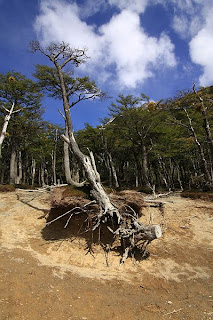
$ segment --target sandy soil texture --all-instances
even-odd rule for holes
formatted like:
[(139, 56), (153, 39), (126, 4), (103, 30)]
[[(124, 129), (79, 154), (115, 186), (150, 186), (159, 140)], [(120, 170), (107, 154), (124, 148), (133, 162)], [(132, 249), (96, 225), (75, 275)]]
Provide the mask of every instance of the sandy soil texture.
[[(141, 220), (145, 223), (160, 223), (163, 229), (163, 238), (152, 242), (149, 249), (150, 253), (149, 259), (141, 260), (137, 257), (128, 259), (125, 264), (119, 267), (120, 256), (117, 250), (110, 251), (107, 257), (102, 247), (95, 242), (91, 252), (87, 251), (91, 235), (85, 235), (81, 230), (81, 219), (76, 218), (74, 223), (70, 222), (68, 228), (63, 228), (65, 220), (61, 219), (47, 227), (45, 218), (38, 219), (50, 208), (49, 193), (17, 191), (13, 193), (0, 193), (0, 320), (25, 320), (49, 319), (54, 320), (64, 319), (105, 320), (150, 320), (169, 319), (202, 320), (213, 319), (213, 234), (212, 230), (213, 218), (213, 203), (199, 200), (185, 199), (176, 194), (163, 198), (164, 210), (160, 211), (156, 208), (144, 208)], [(17, 192), (21, 201), (17, 200)]]

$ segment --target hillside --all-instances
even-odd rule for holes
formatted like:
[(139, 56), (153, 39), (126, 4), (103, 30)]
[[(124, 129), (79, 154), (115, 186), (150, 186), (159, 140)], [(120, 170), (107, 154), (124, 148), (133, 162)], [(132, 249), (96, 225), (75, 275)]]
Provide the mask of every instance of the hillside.
[[(86, 239), (83, 234), (76, 235), (71, 223), (66, 233), (61, 227), (60, 223), (53, 223), (51, 228), (45, 227), (45, 218), (39, 219), (50, 207), (49, 193), (27, 193), (18, 191), (20, 199), (28, 204), (19, 201), (15, 192), (0, 194), (1, 244), (0, 257), (1, 278), (0, 285), (0, 299), (1, 305), (0, 318), (13, 320), (24, 319), (37, 320), (38, 318), (55, 320), (62, 319), (86, 319), (90, 320), (109, 319), (144, 319), (148, 320), (167, 319), (189, 319), (193, 320), (212, 319), (213, 311), (212, 261), (213, 257), (212, 246), (213, 242), (212, 225), (213, 203), (200, 200), (193, 200), (182, 198), (177, 194), (171, 195), (163, 199), (164, 209), (160, 211), (156, 208), (144, 208), (141, 220), (145, 223), (150, 221), (161, 224), (164, 232), (163, 238), (153, 242), (149, 247), (150, 254), (149, 258), (142, 261), (129, 259), (119, 268), (120, 252), (113, 251), (109, 252), (107, 260), (103, 250), (99, 245), (95, 245), (92, 252), (88, 254)], [(109, 267), (105, 266), (108, 260)]]

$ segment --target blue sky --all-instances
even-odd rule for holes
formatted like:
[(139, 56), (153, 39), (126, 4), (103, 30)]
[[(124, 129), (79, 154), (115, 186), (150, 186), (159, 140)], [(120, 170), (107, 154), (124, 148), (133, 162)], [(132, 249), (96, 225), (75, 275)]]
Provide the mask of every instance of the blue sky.
[[(143, 93), (155, 100), (174, 96), (178, 90), (190, 89), (194, 81), (199, 86), (213, 85), (213, 0), (84, 0), (73, 1), (64, 0), (0, 0), (0, 72), (15, 70), (31, 78), (35, 63), (48, 64), (47, 60), (39, 54), (32, 54), (27, 51), (29, 41), (37, 39), (45, 46), (52, 41), (64, 41), (75, 47), (87, 47), (90, 58), (86, 64), (76, 70), (76, 74), (81, 76), (88, 75), (95, 80), (101, 89), (107, 91), (113, 98), (103, 102), (89, 102), (78, 105), (72, 111), (74, 125), (76, 129), (82, 128), (85, 122), (96, 125), (99, 119), (107, 116), (107, 108), (119, 93), (136, 95)], [(44, 107), (46, 111), (44, 118), (56, 123), (64, 123), (57, 110), (61, 106), (61, 102), (48, 99), (44, 99)]]

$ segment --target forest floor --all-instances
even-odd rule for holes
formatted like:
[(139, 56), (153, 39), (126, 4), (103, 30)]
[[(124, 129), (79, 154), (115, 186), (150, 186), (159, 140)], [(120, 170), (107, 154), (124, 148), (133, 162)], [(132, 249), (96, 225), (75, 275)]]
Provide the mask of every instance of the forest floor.
[(56, 223), (46, 228), (44, 218), (38, 219), (50, 206), (49, 193), (28, 193), (23, 191), (26, 195), (24, 202), (17, 200), (17, 192), (0, 193), (0, 320), (35, 320), (40, 319), (65, 320), (146, 320), (181, 319), (202, 320), (213, 319), (213, 234), (212, 230), (213, 214), (213, 202), (182, 198), (177, 194), (172, 194), (160, 200), (164, 202), (164, 210), (160, 211), (156, 208), (144, 208), (141, 221), (146, 222), (161, 223), (163, 230), (163, 238), (153, 241), (149, 248), (150, 254), (149, 258), (144, 260), (128, 258), (123, 266), (119, 266), (120, 257), (119, 252), (113, 251), (109, 252), (108, 259), (100, 245), (95, 244), (91, 253), (87, 249), (87, 240), (83, 234), (72, 234), (72, 222), (69, 226), (69, 232), (64, 233), (63, 227)]

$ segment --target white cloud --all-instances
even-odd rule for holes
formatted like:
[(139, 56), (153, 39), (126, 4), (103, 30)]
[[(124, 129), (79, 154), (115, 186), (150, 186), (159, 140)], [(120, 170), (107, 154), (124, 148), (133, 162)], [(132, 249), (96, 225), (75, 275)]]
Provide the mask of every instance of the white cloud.
[[(173, 28), (176, 33), (183, 39), (188, 41), (191, 60), (195, 63), (201, 65), (203, 68), (203, 74), (199, 77), (200, 85), (204, 86), (211, 85), (213, 81), (213, 18), (212, 20), (213, 12), (213, 0), (171, 0), (173, 3), (174, 12), (173, 21)], [(168, 5), (168, 0), (166, 0)]]
[(209, 12), (213, 6), (212, 0), (176, 0), (166, 0), (168, 5), (169, 1), (171, 1), (173, 4), (174, 11), (173, 22), (172, 26), (174, 30), (181, 38), (185, 39), (189, 39), (195, 36), (202, 28), (205, 24), (206, 18)]
[(202, 18), (199, 16), (190, 16), (190, 17), (185, 14), (179, 14), (181, 15), (175, 14), (173, 20), (173, 28), (178, 35), (183, 39), (187, 39), (197, 34), (197, 32), (201, 29), (202, 25)]
[[(57, 0), (41, 0), (41, 14), (36, 18), (35, 27), (39, 40), (46, 44), (53, 41), (64, 41), (69, 43), (74, 47), (88, 47), (88, 54), (91, 58), (84, 67), (87, 71), (105, 81), (117, 81), (117, 85), (121, 87), (136, 88), (137, 85), (142, 83), (149, 77), (153, 76), (156, 69), (160, 67), (174, 67), (176, 63), (174, 53), (174, 47), (167, 35), (163, 34), (159, 38), (149, 37), (144, 31), (140, 25), (140, 18), (137, 12), (143, 10), (147, 1), (132, 1), (132, 10), (127, 10), (123, 9), (120, 13), (112, 17), (108, 23), (101, 26), (98, 30), (93, 26), (87, 24), (81, 20), (82, 13), (76, 4)], [(127, 1), (121, 0), (117, 2), (122, 10)], [(109, 0), (112, 4), (114, 0)], [(99, 1), (100, 6), (103, 1)]]
[(79, 15), (79, 10), (76, 4), (67, 4), (66, 2), (57, 0), (43, 0), (40, 7), (41, 13), (36, 19), (34, 26), (37, 33), (38, 37), (43, 43), (45, 45), (53, 41), (61, 41), (63, 40), (69, 42), (71, 46), (80, 47), (84, 47), (89, 45), (90, 49), (92, 53), (96, 50), (97, 42), (97, 37), (94, 31), (93, 26), (89, 26), (84, 22), (80, 20)]
[(212, 20), (213, 13), (213, 9), (209, 10), (207, 15), (205, 24), (201, 30), (198, 33), (190, 42), (190, 53), (192, 61), (203, 66), (203, 73), (199, 80), (200, 80), (200, 84), (204, 86), (211, 85), (212, 85), (213, 81), (213, 18)]
[(120, 14), (116, 16), (106, 25), (102, 26), (101, 30), (105, 43), (110, 63), (116, 62), (116, 66), (119, 82), (127, 87), (136, 87), (137, 83), (142, 82), (147, 78), (153, 75), (153, 67), (156, 68), (161, 64), (171, 67), (175, 66), (175, 59), (173, 53), (173, 46), (169, 39), (166, 35), (162, 35), (159, 39), (152, 37), (148, 37), (140, 26), (140, 20), (137, 14), (127, 10), (123, 10)]
[(117, 7), (121, 10), (125, 9), (133, 11), (139, 13), (143, 13), (145, 10), (147, 6), (150, 1), (150, 0), (115, 0), (107, 0), (110, 2), (108, 3)]
[(92, 16), (98, 12), (105, 10), (107, 7), (108, 6), (107, 1), (103, 0), (86, 0), (85, 2), (81, 4), (79, 8), (80, 8), (79, 13), (82, 18), (88, 17)]

